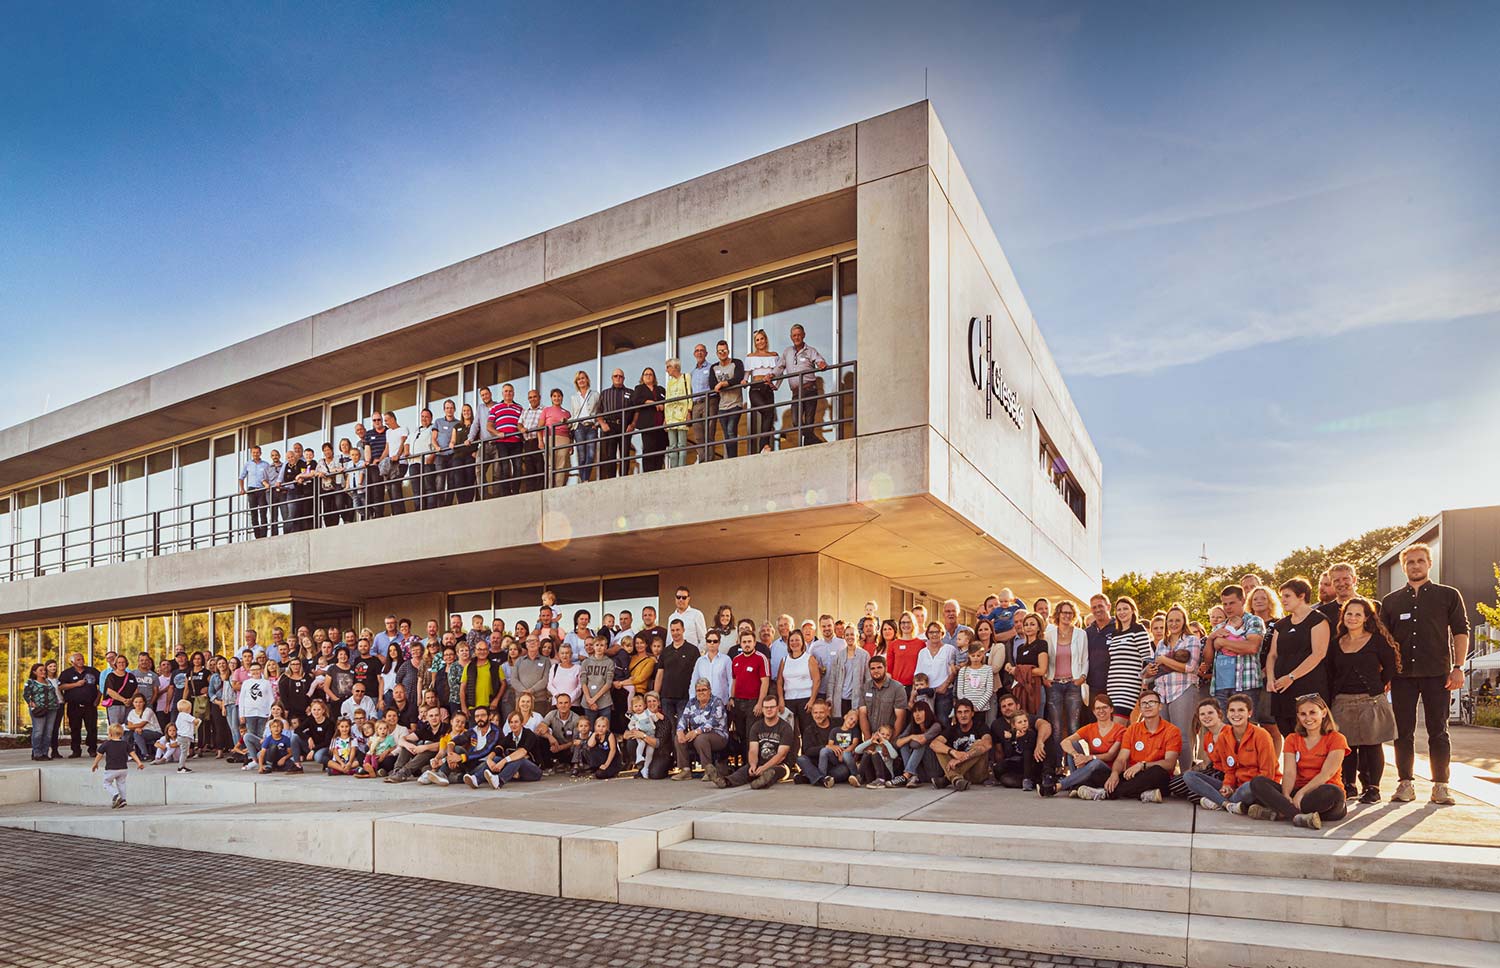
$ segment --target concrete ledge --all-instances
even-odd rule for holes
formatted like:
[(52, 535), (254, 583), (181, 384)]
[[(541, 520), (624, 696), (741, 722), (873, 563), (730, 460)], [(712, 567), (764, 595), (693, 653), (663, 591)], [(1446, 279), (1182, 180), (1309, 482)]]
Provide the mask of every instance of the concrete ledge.
[(0, 806), (23, 804), (38, 802), (40, 798), (40, 770), (35, 767), (21, 767), (17, 768), (0, 769)]
[(112, 817), (87, 817), (50, 819), (35, 818), (31, 828), (37, 832), (50, 833), (114, 841), (125, 841), (123, 820)]
[(881, 822), (859, 818), (787, 816), (723, 813), (694, 821), (694, 838), (704, 840), (729, 841), (742, 843), (864, 850), (875, 850), (875, 828), (882, 826)]
[(1500, 942), (1500, 893), (1432, 888), (1413, 889), (1406, 885), (1321, 881), (1312, 886), (1304, 879), (1247, 877), (1239, 875), (1194, 873), (1192, 881), (1191, 914), (1407, 933), (1488, 942)]
[(1192, 865), (1194, 872), (1252, 875), (1264, 877), (1298, 877), (1338, 881), (1380, 883), (1491, 892), (1500, 881), (1500, 848), (1421, 843), (1356, 841), (1296, 837), (1199, 835), (1192, 839)]
[(657, 868), (657, 837), (654, 831), (614, 828), (595, 828), (561, 838), (560, 888), (562, 897), (618, 902), (618, 882)]
[(161, 775), (165, 785), (165, 803), (172, 805), (248, 805), (256, 803), (258, 784), (246, 775), (245, 779), (197, 774), (173, 774)]
[(374, 868), (376, 872), (470, 884), (482, 884), (507, 890), (561, 897), (562, 884), (561, 839), (593, 829), (585, 826), (447, 815), (410, 814), (376, 819), (374, 826)]
[[(831, 885), (748, 877), (726, 878), (721, 875), (692, 872), (655, 870), (635, 876), (619, 883), (619, 901), (623, 903), (814, 927), (819, 924), (818, 904), (842, 888)], [(883, 926), (877, 933), (889, 933)]]
[(1178, 966), (1186, 964), (1188, 916), (1136, 910), (1124, 917), (1118, 909), (1006, 899), (971, 897), (958, 902), (953, 895), (847, 886), (818, 904), (818, 927), (876, 934), (892, 934), (893, 923), (899, 920), (899, 935), (1107, 960)]
[(373, 871), (372, 815), (353, 813), (302, 813), (293, 818), (269, 815), (211, 812), (124, 819), (126, 842), (181, 849), (230, 854), (350, 870)]
[[(111, 797), (104, 790), (101, 773), (95, 773), (85, 769), (45, 769), (40, 771), (40, 784), (39, 799), (43, 802), (85, 806), (109, 806)], [(133, 805), (165, 805), (165, 780), (167, 775), (161, 767), (138, 770), (132, 764), (127, 781), (127, 798)]]
[(1204, 917), (1192, 916), (1188, 936), (1188, 963), (1196, 968), (1274, 965), (1279, 968), (1424, 968), (1428, 966), (1451, 966), (1455, 968), (1491, 968), (1500, 962), (1500, 945), (1392, 932), (1277, 923), (1231, 918)]
[(694, 836), (694, 825), (697, 820), (716, 815), (712, 811), (672, 810), (626, 821), (613, 826), (617, 828), (652, 831), (656, 833), (658, 848), (663, 848), (691, 840)]

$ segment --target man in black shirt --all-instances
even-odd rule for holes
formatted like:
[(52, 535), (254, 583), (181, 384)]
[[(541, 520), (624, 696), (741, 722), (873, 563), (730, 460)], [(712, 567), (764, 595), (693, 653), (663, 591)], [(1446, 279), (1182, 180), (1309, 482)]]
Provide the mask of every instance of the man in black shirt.
[(100, 677), (98, 670), (86, 665), (82, 654), (75, 652), (70, 657), (70, 666), (59, 675), (59, 685), (71, 737), (71, 753), (69, 758), (78, 758), (82, 755), (80, 727), (87, 731), (87, 750), (91, 756), (97, 754), (98, 740), (97, 710), (100, 697), (99, 689)]
[(616, 367), (611, 374), (611, 385), (600, 394), (596, 418), (599, 428), (600, 464), (599, 479), (613, 478), (621, 472), (620, 452), (623, 440), (622, 432), (628, 417), (626, 411), (631, 401), (631, 392), (625, 385), (625, 373)]
[(1448, 730), (1449, 692), (1463, 687), (1463, 667), (1469, 648), (1469, 627), (1462, 596), (1458, 589), (1429, 581), (1432, 554), (1426, 544), (1412, 544), (1401, 552), (1400, 561), (1409, 583), (1385, 597), (1381, 604), (1381, 618), (1392, 633), (1402, 664), (1391, 685), (1391, 699), (1397, 727), (1395, 748), (1399, 784), (1392, 800), (1406, 802), (1416, 799), (1413, 784), (1416, 705), (1419, 698), (1423, 706), (1433, 784), (1430, 801), (1444, 806), (1456, 803), (1448, 788), (1451, 749)]
[(931, 749), (937, 756), (946, 778), (957, 791), (967, 790), (972, 784), (982, 784), (989, 774), (989, 754), (992, 744), (992, 737), (976, 719), (973, 703), (964, 697), (955, 703), (955, 722), (932, 742)]
[(358, 656), (352, 657), (352, 667), (357, 680), (365, 685), (366, 695), (373, 697), (382, 696), (381, 675), (384, 671), (384, 662), (380, 657), (371, 653), (370, 639), (360, 638), (357, 643)]
[[(670, 626), (670, 640), (663, 650), (658, 662), (658, 668), (655, 679), (655, 688), (661, 699), (663, 710), (675, 730), (683, 710), (687, 706), (693, 685), (692, 674), (700, 654), (698, 647), (684, 640), (684, 623), (679, 619), (672, 619)], [(684, 764), (678, 764), (678, 769), (684, 768)]]
[(748, 784), (754, 789), (767, 789), (789, 775), (788, 759), (796, 734), (791, 724), (781, 719), (781, 707), (776, 697), (768, 695), (761, 702), (763, 715), (750, 726), (747, 747), (746, 764), (726, 777), (711, 764), (705, 764), (705, 771), (717, 788), (723, 788)]
[(382, 469), (382, 461), (387, 455), (387, 436), (382, 413), (373, 413), (371, 417), (372, 429), (366, 432), (363, 439), (363, 458), (366, 465), (365, 475), (366, 491), (366, 517), (371, 518), (384, 516), (391, 513), (386, 503), (387, 498), (386, 476), (396, 477), (401, 471), (399, 467), (387, 461)]

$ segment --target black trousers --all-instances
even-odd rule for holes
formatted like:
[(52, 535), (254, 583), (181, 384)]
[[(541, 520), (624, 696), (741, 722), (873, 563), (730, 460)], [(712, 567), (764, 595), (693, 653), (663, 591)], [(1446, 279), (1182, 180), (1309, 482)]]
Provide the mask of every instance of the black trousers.
[(808, 396), (795, 396), (792, 403), (792, 411), (796, 424), (799, 429), (799, 441), (801, 445), (814, 444), (820, 442), (814, 431), (817, 407), (819, 402), (815, 388), (809, 388), (804, 391)]
[(612, 479), (622, 473), (620, 458), (623, 437), (617, 432), (602, 431), (598, 441), (599, 455), (598, 479)]
[(756, 715), (754, 708), (756, 704), (754, 700), (744, 699), (732, 699), (731, 721), (740, 756), (745, 755), (748, 748), (747, 739), (752, 722)]
[(248, 502), (251, 529), (255, 538), (266, 538), (268, 531), (268, 499), (267, 492), (262, 488), (256, 488), (246, 491)]
[(496, 441), (495, 446), (500, 459), (499, 468), (500, 493), (504, 496), (512, 495), (520, 492), (522, 475), (524, 474), (523, 445), (522, 441)]
[(97, 754), (98, 738), (97, 707), (92, 705), (65, 704), (65, 711), (71, 737), (71, 750), (74, 755), (81, 755), (81, 736), (80, 727), (87, 732), (87, 748), (90, 755)]
[(1284, 794), (1280, 783), (1265, 776), (1258, 776), (1251, 779), (1251, 791), (1253, 802), (1274, 810), (1282, 820), (1289, 820), (1299, 813), (1317, 813), (1324, 821), (1337, 821), (1343, 819), (1347, 814), (1345, 792), (1331, 783), (1323, 784), (1303, 796), (1300, 809)]
[(1421, 677), (1394, 677), (1391, 686), (1391, 699), (1397, 727), (1395, 750), (1398, 779), (1408, 781), (1413, 778), (1416, 707), (1419, 698), (1423, 706), (1428, 745), (1428, 758), (1431, 765), (1433, 783), (1448, 783), (1451, 751), (1448, 723), (1450, 693), (1446, 686), (1446, 675)]
[(642, 471), (652, 471), (664, 469), (665, 464), (665, 453), (668, 443), (666, 430), (660, 426), (652, 428), (641, 429), (640, 433), (642, 448)]
[(1137, 798), (1142, 794), (1152, 789), (1160, 790), (1165, 798), (1172, 774), (1159, 766), (1149, 766), (1130, 779), (1121, 779), (1114, 792), (1109, 795), (1109, 799), (1124, 799)]
[(1378, 789), (1384, 772), (1385, 761), (1382, 744), (1355, 746), (1350, 755), (1346, 756), (1342, 763), (1342, 775), (1346, 791)]

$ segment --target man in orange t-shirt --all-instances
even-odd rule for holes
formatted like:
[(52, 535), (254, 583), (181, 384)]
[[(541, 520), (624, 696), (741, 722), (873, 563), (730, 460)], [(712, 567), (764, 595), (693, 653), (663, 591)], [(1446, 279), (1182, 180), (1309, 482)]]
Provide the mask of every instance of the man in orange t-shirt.
[(1142, 692), (1139, 702), (1141, 720), (1127, 728), (1122, 739), (1122, 745), (1103, 788), (1087, 786), (1079, 787), (1078, 796), (1083, 799), (1100, 800), (1138, 797), (1144, 802), (1161, 803), (1182, 749), (1181, 732), (1177, 727), (1161, 718), (1161, 699), (1155, 691), (1149, 689)]

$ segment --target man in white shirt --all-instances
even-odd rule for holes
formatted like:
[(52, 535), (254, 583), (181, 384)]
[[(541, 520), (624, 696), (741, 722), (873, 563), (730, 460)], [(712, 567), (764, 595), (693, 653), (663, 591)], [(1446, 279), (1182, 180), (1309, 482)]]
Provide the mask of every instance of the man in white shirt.
[(808, 648), (819, 664), (823, 675), (819, 687), (819, 695), (826, 698), (827, 672), (836, 652), (845, 647), (845, 642), (835, 635), (835, 623), (831, 614), (825, 613), (819, 616), (819, 636), (808, 641)]
[(436, 472), (435, 459), (433, 416), (430, 409), (424, 408), (419, 414), (419, 425), (410, 438), (409, 451), (412, 459), (407, 472), (412, 479), (414, 499), (418, 509), (427, 509), (436, 506)]
[(377, 708), (373, 699), (366, 694), (366, 684), (361, 681), (356, 681), (352, 687), (351, 696), (342, 703), (340, 709), (340, 717), (354, 721), (354, 710), (360, 709), (365, 711), (367, 720), (374, 721), (378, 716)]
[(622, 609), (618, 615), (619, 626), (611, 638), (611, 647), (608, 654), (612, 656), (618, 651), (618, 646), (622, 639), (628, 635), (632, 637), (635, 633), (633, 626), (633, 613), (627, 609)]
[(391, 502), (391, 513), (403, 513), (407, 511), (402, 482), (410, 453), (407, 430), (399, 426), (395, 412), (387, 412), (384, 416), (385, 427), (386, 453), (390, 458), (392, 466), (387, 496)]
[(240, 685), (238, 696), (239, 729), (244, 737), (249, 761), (244, 768), (251, 769), (265, 733), (273, 701), (275, 689), (269, 681), (263, 678), (263, 665), (257, 658), (250, 663), (247, 677)]
[(705, 642), (707, 627), (703, 613), (690, 604), (690, 590), (685, 586), (678, 586), (675, 593), (676, 611), (671, 615), (667, 624), (670, 628), (671, 619), (682, 620), (684, 631), (684, 640), (692, 644), (701, 650)]

